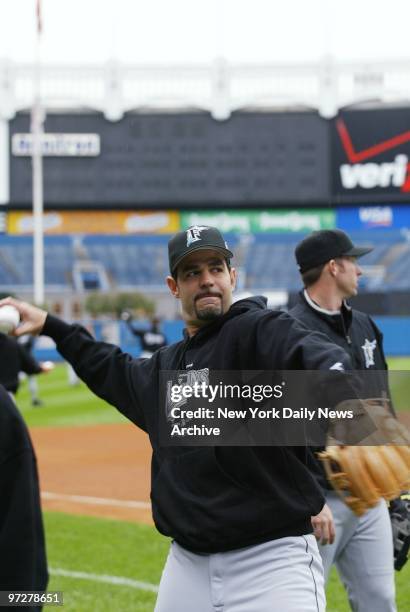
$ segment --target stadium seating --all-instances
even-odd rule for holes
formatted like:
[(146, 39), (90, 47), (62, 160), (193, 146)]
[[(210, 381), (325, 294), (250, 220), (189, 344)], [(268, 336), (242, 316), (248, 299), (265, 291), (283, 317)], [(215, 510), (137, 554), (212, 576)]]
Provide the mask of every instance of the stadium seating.
[(149, 288), (156, 287), (164, 288), (164, 280), (169, 272), (168, 265), (167, 243), (169, 239), (169, 235), (147, 236), (99, 236), (95, 235), (84, 237), (83, 244), (90, 259), (102, 263), (114, 284), (120, 287), (144, 286)]
[(92, 235), (84, 237), (83, 244), (91, 261), (96, 261), (103, 264), (113, 284), (120, 287), (145, 286), (150, 287), (164, 284), (164, 279), (168, 272), (167, 249), (167, 236), (106, 236)]
[[(381, 290), (392, 289), (401, 290), (410, 288), (410, 276), (404, 273), (410, 268), (410, 243), (406, 241), (406, 236), (398, 231), (386, 230), (378, 230), (374, 232), (350, 232), (353, 243), (372, 247), (373, 251), (361, 259), (360, 264), (364, 272), (360, 282), (362, 290)], [(301, 284), (294, 257), (294, 250), (298, 242), (303, 238), (303, 234), (280, 234), (276, 235), (262, 234), (255, 234), (246, 259), (246, 288), (253, 290), (258, 290), (267, 288), (294, 291), (298, 290)]]
[[(0, 284), (2, 290), (9, 289), (12, 293), (15, 288), (32, 287), (33, 271), (33, 239), (29, 236), (10, 236), (2, 235), (0, 239)], [(70, 284), (71, 275), (74, 258), (71, 238), (67, 236), (46, 236), (44, 243), (45, 282), (48, 287), (60, 287)]]
[[(110, 288), (129, 289), (138, 287), (155, 290), (164, 288), (164, 280), (168, 272), (167, 244), (169, 235), (84, 235), (70, 236), (46, 236), (44, 241), (45, 263), (45, 283), (48, 288), (73, 288), (73, 268), (80, 262), (101, 265), (108, 277)], [(271, 290), (297, 291), (301, 284), (293, 253), (297, 243), (303, 238), (303, 234), (265, 234), (240, 236), (227, 234), (228, 245), (235, 251), (234, 265), (240, 270), (240, 289), (255, 292)], [(398, 231), (378, 230), (373, 232), (351, 232), (352, 239), (356, 244), (373, 246), (374, 250), (360, 261), (364, 273), (360, 283), (363, 291), (410, 290), (410, 244), (406, 235)], [(0, 291), (12, 291), (19, 288), (32, 286), (33, 270), (33, 242), (31, 236), (15, 236), (1, 235), (0, 240)]]
[(297, 290), (300, 286), (300, 279), (293, 254), (295, 246), (303, 236), (295, 234), (280, 234), (276, 235), (262, 234), (255, 234), (253, 241), (247, 254), (245, 267), (246, 275), (246, 288), (250, 290), (277, 289)]
[(402, 290), (410, 288), (410, 276), (401, 272), (409, 269), (410, 263), (410, 245), (405, 234), (397, 230), (378, 230), (375, 232), (351, 232), (354, 243), (362, 245), (368, 245), (372, 247), (373, 251), (361, 259), (360, 263), (364, 271), (364, 275), (360, 282), (362, 289), (370, 291)]

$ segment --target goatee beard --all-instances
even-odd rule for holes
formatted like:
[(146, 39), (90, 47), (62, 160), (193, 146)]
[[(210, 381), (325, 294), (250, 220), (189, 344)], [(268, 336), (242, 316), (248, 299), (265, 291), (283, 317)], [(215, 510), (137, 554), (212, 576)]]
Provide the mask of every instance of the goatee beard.
[(222, 311), (222, 307), (221, 307), (217, 309), (213, 308), (206, 308), (202, 310), (197, 310), (196, 308), (196, 315), (198, 320), (203, 321), (208, 321), (210, 322), (215, 320), (222, 316), (223, 312)]

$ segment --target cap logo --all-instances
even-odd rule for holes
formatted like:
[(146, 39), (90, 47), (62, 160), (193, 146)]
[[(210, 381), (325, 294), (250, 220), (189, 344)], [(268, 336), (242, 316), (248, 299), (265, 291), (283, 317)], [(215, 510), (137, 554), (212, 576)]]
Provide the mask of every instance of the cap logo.
[(187, 233), (187, 247), (188, 247), (193, 243), (197, 241), (201, 240), (201, 231), (209, 229), (208, 226), (201, 226), (195, 225), (188, 229), (186, 233)]

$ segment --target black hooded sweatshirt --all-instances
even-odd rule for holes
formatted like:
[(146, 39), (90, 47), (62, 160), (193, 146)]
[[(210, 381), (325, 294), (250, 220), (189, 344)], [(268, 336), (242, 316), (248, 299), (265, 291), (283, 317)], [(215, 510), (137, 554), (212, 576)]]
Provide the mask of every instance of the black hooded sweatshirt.
[(72, 365), (93, 392), (113, 405), (134, 423), (148, 433), (153, 450), (151, 494), (153, 516), (156, 526), (160, 532), (175, 539), (180, 545), (194, 552), (211, 553), (232, 550), (278, 538), (305, 534), (312, 531), (310, 516), (318, 513), (324, 505), (324, 497), (315, 479), (306, 468), (306, 447), (165, 447), (160, 444), (158, 427), (160, 406), (159, 399), (159, 370), (209, 369), (214, 370), (275, 370), (330, 369), (337, 361), (350, 368), (350, 361), (345, 352), (318, 333), (308, 331), (286, 313), (267, 310), (265, 298), (253, 298), (235, 303), (225, 315), (200, 330), (193, 336), (159, 350), (149, 359), (136, 360), (113, 345), (95, 341), (85, 329), (77, 325), (69, 325), (48, 314), (42, 333), (54, 339), (60, 352)]
[[(38, 475), (35, 455), (26, 425), (12, 400), (0, 384), (0, 591), (45, 591), (48, 581), (48, 576), (44, 534), (40, 503)], [(29, 610), (40, 610), (42, 606), (31, 606)]]

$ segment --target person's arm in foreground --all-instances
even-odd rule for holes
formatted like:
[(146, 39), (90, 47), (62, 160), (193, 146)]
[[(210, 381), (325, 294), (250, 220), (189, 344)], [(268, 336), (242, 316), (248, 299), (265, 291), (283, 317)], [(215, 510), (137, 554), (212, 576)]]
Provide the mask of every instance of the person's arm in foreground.
[(26, 333), (37, 335), (41, 333), (50, 337), (55, 341), (59, 352), (74, 368), (77, 374), (89, 387), (94, 393), (114, 406), (141, 428), (145, 429), (145, 423), (142, 409), (139, 400), (138, 388), (153, 369), (148, 360), (138, 361), (111, 344), (96, 341), (85, 328), (77, 324), (71, 325), (35, 306), (11, 298), (7, 298), (0, 301), (0, 306), (8, 304), (15, 306), (19, 310), (21, 322), (14, 332), (17, 337)]

